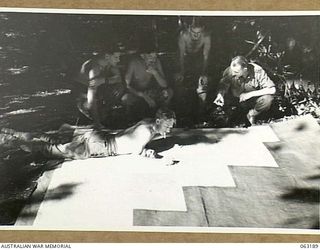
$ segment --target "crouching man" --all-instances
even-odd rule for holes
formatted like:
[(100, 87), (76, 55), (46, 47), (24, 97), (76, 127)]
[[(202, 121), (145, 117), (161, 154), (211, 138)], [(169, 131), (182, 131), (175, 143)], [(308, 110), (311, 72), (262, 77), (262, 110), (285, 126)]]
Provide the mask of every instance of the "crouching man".
[(71, 142), (63, 144), (53, 144), (45, 140), (42, 140), (41, 137), (36, 138), (29, 133), (17, 132), (10, 129), (2, 129), (0, 135), (0, 143), (4, 144), (10, 140), (15, 140), (16, 141), (15, 145), (26, 151), (33, 152), (40, 152), (47, 157), (52, 158), (77, 159), (85, 159), (95, 157), (105, 157), (128, 154), (141, 154), (145, 156), (151, 157), (155, 154), (153, 150), (146, 150), (145, 147), (158, 133), (164, 137), (168, 134), (174, 125), (176, 120), (174, 112), (168, 109), (159, 109), (156, 114), (155, 118), (142, 120), (133, 126), (115, 134), (111, 134), (107, 132), (99, 131), (94, 130), (74, 137)]
[(139, 119), (145, 117), (159, 108), (163, 106), (168, 107), (174, 92), (172, 90), (168, 85), (161, 63), (157, 55), (156, 49), (153, 43), (147, 43), (141, 47), (138, 55), (130, 60), (125, 78), (128, 91), (122, 98), (123, 103), (127, 109), (127, 115), (129, 120), (135, 120), (136, 116)]
[[(112, 103), (121, 102), (121, 97), (125, 90), (125, 88), (122, 83), (122, 79), (118, 65), (120, 61), (120, 52), (115, 48), (111, 48), (108, 52), (96, 55), (95, 57), (84, 62), (79, 73), (87, 80), (86, 85), (88, 86), (87, 93), (85, 100), (81, 97), (78, 103), (78, 109), (88, 118), (92, 120), (95, 128), (102, 128), (102, 118), (107, 114), (103, 114), (100, 111), (104, 102), (111, 104)], [(103, 99), (108, 98), (108, 101)]]
[[(258, 65), (254, 63), (249, 63), (245, 57), (241, 56), (233, 58), (229, 67), (224, 72), (219, 84), (217, 96), (214, 101), (215, 104), (219, 106), (224, 106), (225, 104), (229, 106), (234, 105), (239, 107), (241, 111), (245, 114), (250, 124), (254, 124), (257, 116), (270, 109), (276, 92), (275, 84), (273, 82), (262, 68)], [(225, 100), (225, 95), (226, 97), (226, 103)]]

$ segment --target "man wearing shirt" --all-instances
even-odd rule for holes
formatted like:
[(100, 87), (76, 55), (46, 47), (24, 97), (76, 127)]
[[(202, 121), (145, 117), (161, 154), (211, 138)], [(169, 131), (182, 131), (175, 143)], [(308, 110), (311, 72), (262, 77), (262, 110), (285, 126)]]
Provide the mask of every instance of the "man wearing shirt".
[[(237, 56), (232, 59), (230, 66), (225, 70), (219, 84), (217, 98), (213, 101), (216, 105), (220, 106), (237, 104), (240, 109), (246, 113), (246, 116), (250, 124), (254, 124), (257, 116), (266, 111), (269, 110), (273, 101), (276, 90), (275, 85), (262, 68), (258, 65), (254, 63), (249, 63), (245, 57), (241, 56)], [(225, 101), (226, 94), (230, 98), (226, 98), (226, 104)]]

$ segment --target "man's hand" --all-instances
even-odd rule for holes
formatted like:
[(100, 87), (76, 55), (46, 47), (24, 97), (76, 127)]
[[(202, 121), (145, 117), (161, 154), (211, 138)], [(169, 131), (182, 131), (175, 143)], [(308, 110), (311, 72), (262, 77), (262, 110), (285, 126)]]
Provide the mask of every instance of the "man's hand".
[(240, 94), (239, 98), (239, 102), (243, 102), (253, 97), (251, 94), (251, 92), (246, 92), (248, 93), (244, 93)]
[(181, 82), (184, 80), (184, 76), (183, 73), (179, 72), (180, 73), (176, 73), (174, 76), (174, 79), (175, 81), (180, 83)]
[(156, 159), (160, 160), (163, 164), (163, 165), (168, 166), (172, 166), (177, 164), (181, 161), (168, 157), (164, 157), (158, 154), (152, 149), (143, 149), (143, 150), (140, 155), (144, 157), (150, 158), (152, 159)]
[(121, 83), (121, 77), (118, 75), (114, 75), (116, 76), (109, 77), (108, 76), (107, 81), (109, 84), (120, 83)]
[(199, 77), (198, 84), (198, 88), (196, 90), (197, 93), (200, 94), (205, 93), (207, 92), (208, 84), (208, 77), (204, 75), (203, 75)]
[(157, 154), (156, 154), (155, 150), (151, 149), (143, 149), (142, 153), (141, 151), (141, 156), (149, 158), (156, 158)]
[(166, 99), (169, 98), (169, 94), (168, 89), (163, 89), (161, 92), (162, 97)]
[(152, 66), (148, 66), (148, 69), (147, 67), (146, 72), (151, 74), (154, 75), (158, 73), (158, 71)]
[(222, 94), (220, 93), (218, 93), (216, 99), (214, 100), (214, 104), (218, 105), (219, 106), (223, 106), (224, 104), (224, 98)]
[(201, 75), (199, 78), (199, 83), (202, 85), (208, 85), (208, 77), (205, 75)]

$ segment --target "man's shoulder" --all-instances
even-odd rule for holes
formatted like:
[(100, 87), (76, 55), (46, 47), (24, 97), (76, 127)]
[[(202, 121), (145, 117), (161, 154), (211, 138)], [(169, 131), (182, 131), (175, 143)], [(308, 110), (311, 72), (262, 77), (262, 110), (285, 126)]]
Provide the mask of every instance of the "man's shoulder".
[(255, 79), (259, 79), (260, 83), (263, 84), (264, 87), (274, 87), (274, 84), (272, 80), (268, 77), (268, 74), (260, 65), (253, 63), (251, 64), (253, 68), (254, 76)]
[(155, 119), (149, 118), (145, 118), (143, 119), (137, 123), (140, 123), (142, 125), (149, 125), (153, 124), (154, 120)]
[(188, 30), (184, 30), (180, 31), (179, 35), (179, 39), (187, 40), (188, 39), (190, 35)]
[(211, 38), (211, 34), (209, 32), (205, 31), (204, 30), (203, 35), (204, 40), (210, 40)]
[(129, 67), (130, 65), (133, 66), (137, 65), (141, 63), (142, 59), (140, 56), (141, 55), (136, 55), (132, 56), (129, 60)]
[(230, 77), (230, 79), (232, 75), (231, 72), (230, 66), (228, 66), (223, 72), (223, 77), (225, 78), (226, 77)]
[(249, 66), (251, 66), (255, 73), (260, 73), (264, 71), (262, 67), (256, 63), (251, 62), (250, 64), (249, 62)]
[(100, 66), (96, 60), (94, 59), (88, 59), (88, 60), (84, 62), (81, 66), (81, 71), (86, 72), (88, 73), (90, 70), (100, 68)]
[(95, 75), (97, 75), (101, 73), (106, 69), (99, 64), (94, 62), (93, 62), (88, 69), (87, 73), (88, 72), (89, 73), (90, 72)]
[(153, 119), (149, 118), (145, 118), (147, 119), (139, 120), (141, 121), (137, 122), (135, 126), (136, 130), (144, 129), (148, 129), (148, 130), (152, 127), (153, 123)]

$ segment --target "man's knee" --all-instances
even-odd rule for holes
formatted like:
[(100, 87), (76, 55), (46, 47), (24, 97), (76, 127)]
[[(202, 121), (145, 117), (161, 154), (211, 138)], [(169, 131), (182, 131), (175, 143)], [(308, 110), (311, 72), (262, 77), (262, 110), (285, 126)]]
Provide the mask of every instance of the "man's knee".
[(136, 100), (136, 99), (132, 94), (128, 93), (127, 93), (123, 95), (121, 99), (122, 104), (124, 104), (126, 106), (131, 106), (135, 104)]
[(263, 95), (265, 96), (260, 96), (256, 101), (255, 110), (259, 112), (264, 111), (265, 111), (269, 110), (273, 102), (274, 98), (274, 96), (272, 95)]
[(165, 103), (169, 103), (171, 100), (173, 96), (173, 89), (169, 88), (162, 90), (161, 94), (161, 98), (159, 99), (163, 99), (164, 104)]

